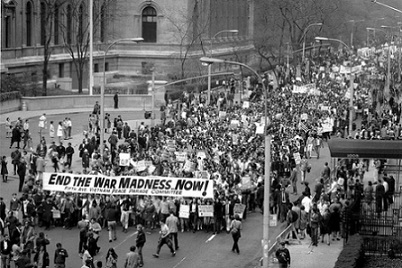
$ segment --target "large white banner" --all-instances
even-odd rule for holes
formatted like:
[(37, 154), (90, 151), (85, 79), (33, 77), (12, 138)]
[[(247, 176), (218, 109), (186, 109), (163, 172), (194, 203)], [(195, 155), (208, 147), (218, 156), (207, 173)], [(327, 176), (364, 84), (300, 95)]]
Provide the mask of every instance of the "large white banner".
[(125, 195), (141, 195), (164, 196), (212, 198), (213, 198), (213, 181), (204, 179), (182, 178), (151, 176), (144, 177), (138, 176), (120, 176), (112, 177), (100, 175), (90, 175), (63, 173), (43, 173), (43, 190), (77, 193), (98, 194)]
[(304, 94), (306, 93), (310, 95), (319, 95), (322, 93), (315, 87), (317, 86), (313, 83), (308, 84), (299, 86), (297, 85), (293, 85), (293, 88), (292, 93), (295, 94)]

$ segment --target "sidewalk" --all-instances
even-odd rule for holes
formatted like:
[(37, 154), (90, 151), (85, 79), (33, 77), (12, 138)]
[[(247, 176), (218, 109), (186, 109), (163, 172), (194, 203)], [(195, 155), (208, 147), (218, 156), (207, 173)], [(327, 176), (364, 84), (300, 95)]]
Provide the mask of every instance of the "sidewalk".
[[(23, 110), (6, 113), (1, 113), (0, 116), (0, 124), (4, 124), (8, 116), (11, 120), (13, 122), (19, 118), (20, 117), (24, 119), (27, 119), (37, 117), (39, 118), (44, 112), (47, 115), (70, 114), (83, 113), (91, 113), (93, 110), (93, 108), (74, 108), (70, 109), (59, 109), (49, 110), (25, 111), (21, 111)], [(113, 112), (117, 111), (126, 112), (132, 111), (135, 112), (142, 111), (146, 111), (142, 108), (119, 108), (118, 110), (111, 108), (106, 108), (104, 113), (109, 112)], [(158, 117), (159, 112), (160, 111), (155, 110)]]
[[(301, 245), (297, 240), (290, 240), (288, 245), (285, 246), (290, 251), (291, 259), (291, 267), (304, 268), (332, 268), (334, 267), (339, 255), (343, 248), (343, 240), (337, 241), (331, 241), (331, 245), (329, 246), (325, 243), (319, 242), (318, 247), (311, 246), (311, 240), (309, 237), (301, 241)], [(278, 263), (272, 263), (272, 261), (268, 267), (277, 267)]]

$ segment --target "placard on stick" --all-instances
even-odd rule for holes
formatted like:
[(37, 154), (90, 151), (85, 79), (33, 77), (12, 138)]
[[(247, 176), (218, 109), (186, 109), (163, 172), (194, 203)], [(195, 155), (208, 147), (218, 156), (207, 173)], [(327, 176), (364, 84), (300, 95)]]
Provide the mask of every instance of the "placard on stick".
[(235, 204), (233, 211), (234, 215), (238, 214), (241, 219), (243, 218), (243, 214), (245, 210), (245, 206), (246, 205), (242, 204), (236, 203), (238, 204)]

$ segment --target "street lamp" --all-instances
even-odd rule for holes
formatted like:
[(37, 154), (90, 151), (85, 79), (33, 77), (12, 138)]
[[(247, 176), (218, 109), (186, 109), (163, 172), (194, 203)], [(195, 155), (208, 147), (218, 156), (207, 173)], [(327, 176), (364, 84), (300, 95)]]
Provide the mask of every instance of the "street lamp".
[(351, 50), (349, 46), (344, 42), (341, 40), (332, 38), (322, 37), (315, 37), (315, 40), (318, 41), (333, 41), (338, 42), (344, 45), (349, 51), (350, 53), (351, 51)]
[(263, 249), (263, 263), (264, 267), (268, 267), (269, 260), (268, 258), (269, 242), (268, 244), (269, 236), (269, 213), (270, 179), (271, 153), (271, 135), (267, 132), (268, 121), (267, 102), (268, 96), (267, 89), (264, 82), (262, 81), (262, 77), (253, 69), (249, 66), (243, 63), (214, 58), (203, 57), (199, 59), (201, 62), (206, 63), (210, 65), (214, 63), (223, 63), (240, 66), (246, 68), (255, 74), (255, 75), (261, 83), (263, 88), (264, 94), (264, 129), (265, 151), (264, 155), (265, 159), (264, 170), (264, 203), (263, 234), (263, 239), (262, 243)]
[[(226, 33), (232, 33), (237, 34), (239, 31), (236, 29), (233, 29), (229, 30), (222, 30), (216, 33), (210, 40), (210, 51), (209, 56), (212, 57), (212, 47), (213, 43), (212, 42), (219, 34)], [(211, 91), (211, 72), (212, 72), (211, 68), (212, 68), (210, 63), (208, 66), (208, 84), (207, 105), (211, 104), (210, 103)]]
[(137, 43), (142, 41), (145, 40), (141, 37), (136, 37), (138, 38), (130, 38), (120, 39), (116, 40), (110, 44), (108, 46), (105, 51), (103, 59), (103, 82), (101, 88), (101, 109), (100, 128), (100, 132), (101, 130), (100, 137), (100, 152), (103, 157), (104, 145), (104, 137), (105, 131), (104, 124), (105, 114), (104, 116), (105, 109), (104, 105), (105, 99), (104, 101), (105, 96), (106, 76), (106, 67), (105, 69), (106, 61), (106, 57), (108, 52), (111, 47), (117, 43), (122, 42), (127, 42), (129, 41)]
[(373, 3), (386, 7), (393, 10), (394, 11), (399, 12), (397, 13), (402, 13), (402, 10), (400, 10), (396, 8), (383, 3), (379, 2), (376, 0), (372, 0)]
[(303, 43), (302, 58), (303, 63), (305, 60), (305, 45), (307, 30), (310, 28), (308, 27), (317, 26), (321, 26), (324, 24), (322, 23), (313, 23), (309, 25), (308, 25), (304, 31), (303, 36)]
[(351, 37), (350, 46), (353, 47), (353, 41), (354, 33), (355, 23), (358, 22), (363, 22), (366, 20), (351, 20), (347, 21), (352, 23)]

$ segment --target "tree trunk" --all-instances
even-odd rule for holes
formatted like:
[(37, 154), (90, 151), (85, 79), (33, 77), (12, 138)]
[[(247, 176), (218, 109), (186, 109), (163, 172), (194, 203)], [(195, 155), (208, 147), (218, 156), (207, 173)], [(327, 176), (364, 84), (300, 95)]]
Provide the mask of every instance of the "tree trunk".
[(48, 59), (46, 57), (46, 52), (45, 54), (45, 58), (43, 63), (42, 80), (43, 96), (47, 96), (47, 79), (48, 73), (47, 69), (48, 65)]
[(83, 93), (83, 67), (81, 67), (81, 64), (77, 70), (78, 87), (78, 93), (81, 94)]

